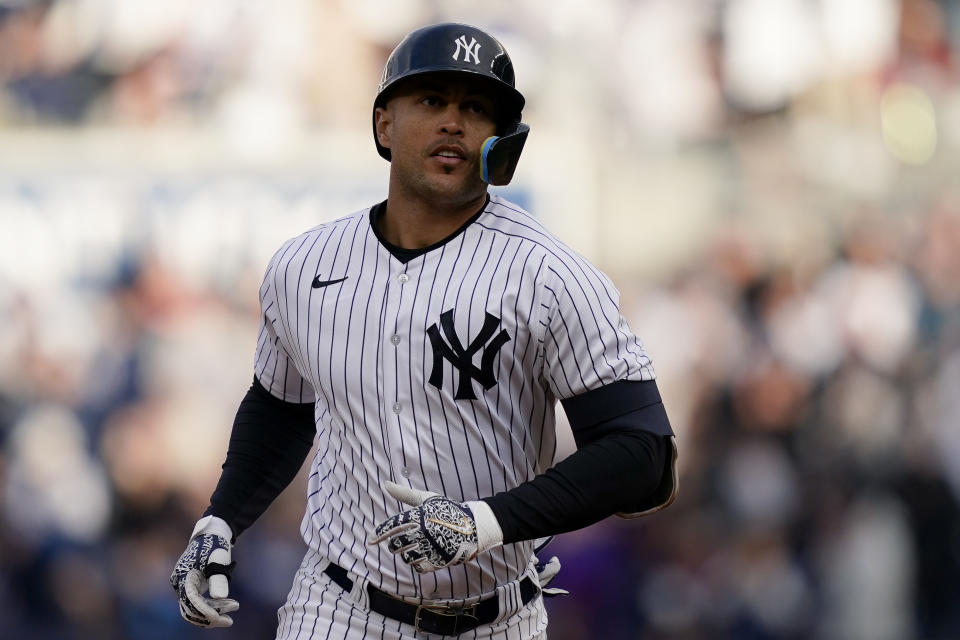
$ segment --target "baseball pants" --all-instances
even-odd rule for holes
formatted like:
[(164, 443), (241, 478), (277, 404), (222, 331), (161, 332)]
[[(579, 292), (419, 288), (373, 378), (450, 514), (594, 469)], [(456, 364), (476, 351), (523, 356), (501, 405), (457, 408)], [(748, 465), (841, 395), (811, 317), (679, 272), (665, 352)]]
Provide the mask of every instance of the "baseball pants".
[[(438, 640), (450, 636), (440, 636), (418, 631), (412, 626), (371, 611), (357, 597), (358, 588), (348, 594), (323, 571), (328, 561), (313, 551), (308, 551), (296, 574), (286, 602), (278, 611), (277, 640), (330, 640), (335, 639), (358, 640)], [(547, 615), (543, 605), (542, 597), (538, 596), (503, 620), (479, 627), (457, 637), (479, 640), (546, 640)]]

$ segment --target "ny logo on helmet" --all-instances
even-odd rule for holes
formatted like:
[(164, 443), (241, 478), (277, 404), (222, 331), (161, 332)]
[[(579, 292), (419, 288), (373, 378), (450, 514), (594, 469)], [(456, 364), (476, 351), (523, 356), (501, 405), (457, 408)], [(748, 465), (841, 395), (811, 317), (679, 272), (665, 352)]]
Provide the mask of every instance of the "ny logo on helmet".
[(472, 56), (474, 64), (480, 64), (479, 51), (481, 44), (477, 42), (475, 38), (471, 37), (470, 43), (468, 45), (465, 34), (454, 40), (456, 47), (452, 57), (455, 61), (459, 61), (459, 56), (462, 48), (464, 52), (464, 62), (468, 62)]
[[(455, 394), (455, 400), (476, 399), (472, 384), (473, 380), (478, 381), (486, 391), (497, 383), (493, 368), (494, 360), (499, 351), (510, 338), (506, 330), (502, 330), (494, 337), (494, 333), (501, 320), (489, 313), (485, 313), (485, 321), (477, 336), (465, 348), (456, 333), (453, 316), (454, 310), (450, 309), (440, 315), (440, 329), (435, 322), (427, 330), (433, 352), (433, 365), (429, 383), (437, 388), (442, 390), (443, 378), (443, 361), (447, 359), (460, 374), (459, 381)], [(481, 364), (479, 368), (473, 363), (473, 356), (482, 349)]]

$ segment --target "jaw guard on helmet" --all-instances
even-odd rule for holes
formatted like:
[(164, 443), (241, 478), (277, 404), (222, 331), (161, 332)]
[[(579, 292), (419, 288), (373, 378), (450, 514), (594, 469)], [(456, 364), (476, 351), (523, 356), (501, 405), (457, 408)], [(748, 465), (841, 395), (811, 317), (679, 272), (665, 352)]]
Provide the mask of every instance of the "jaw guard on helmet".
[(481, 178), (492, 185), (507, 185), (512, 178), (530, 127), (520, 121), (525, 99), (515, 87), (515, 78), (512, 62), (502, 44), (492, 36), (473, 26), (454, 23), (443, 23), (422, 28), (408, 34), (391, 53), (385, 65), (373, 108), (373, 129), (375, 144), (381, 157), (391, 160), (390, 149), (381, 145), (376, 134), (376, 108), (384, 106), (389, 98), (389, 93), (401, 80), (426, 74), (451, 72), (466, 74), (486, 79), (490, 88), (490, 95), (502, 117), (498, 118), (500, 135), (488, 138), (483, 144), (481, 152)]
[(511, 180), (529, 131), (529, 126), (518, 121), (510, 130), (504, 132), (504, 136), (491, 136), (484, 141), (481, 150), (481, 178), (489, 184), (498, 186), (507, 185)]

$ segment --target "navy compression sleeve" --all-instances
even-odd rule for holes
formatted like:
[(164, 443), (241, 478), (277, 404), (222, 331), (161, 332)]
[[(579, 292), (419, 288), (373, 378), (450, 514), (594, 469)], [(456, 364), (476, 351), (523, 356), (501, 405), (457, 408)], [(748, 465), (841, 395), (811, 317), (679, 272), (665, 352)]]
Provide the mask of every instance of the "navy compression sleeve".
[(241, 402), (236, 415), (221, 476), (204, 515), (214, 515), (223, 519), (230, 525), (235, 538), (258, 518), (295, 477), (310, 450), (316, 433), (312, 403), (300, 404), (285, 402), (270, 394), (255, 377), (252, 385)]
[(655, 495), (669, 476), (672, 455), (671, 430), (654, 381), (624, 382), (615, 383), (563, 402), (578, 447), (577, 451), (541, 475), (510, 490), (485, 499), (501, 525), (505, 544), (571, 531), (587, 526), (615, 513), (637, 511)]

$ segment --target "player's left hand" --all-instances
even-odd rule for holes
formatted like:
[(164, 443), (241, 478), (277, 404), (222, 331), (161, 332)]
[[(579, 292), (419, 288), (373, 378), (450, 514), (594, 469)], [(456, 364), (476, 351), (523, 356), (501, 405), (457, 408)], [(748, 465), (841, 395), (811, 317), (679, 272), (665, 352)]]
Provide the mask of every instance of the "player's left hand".
[(546, 562), (541, 561), (537, 556), (534, 556), (535, 566), (537, 572), (542, 594), (545, 597), (554, 597), (558, 596), (569, 595), (569, 591), (565, 589), (557, 587), (548, 587), (547, 585), (554, 579), (561, 569), (561, 564), (557, 556), (553, 556)]
[(414, 507), (389, 518), (378, 525), (369, 544), (378, 544), (389, 539), (388, 548), (420, 573), (431, 572), (471, 560), (479, 554), (502, 543), (502, 532), (496, 518), (487, 504), (481, 501), (457, 502), (433, 492), (404, 487), (388, 481), (383, 487), (389, 494), (401, 502)]

